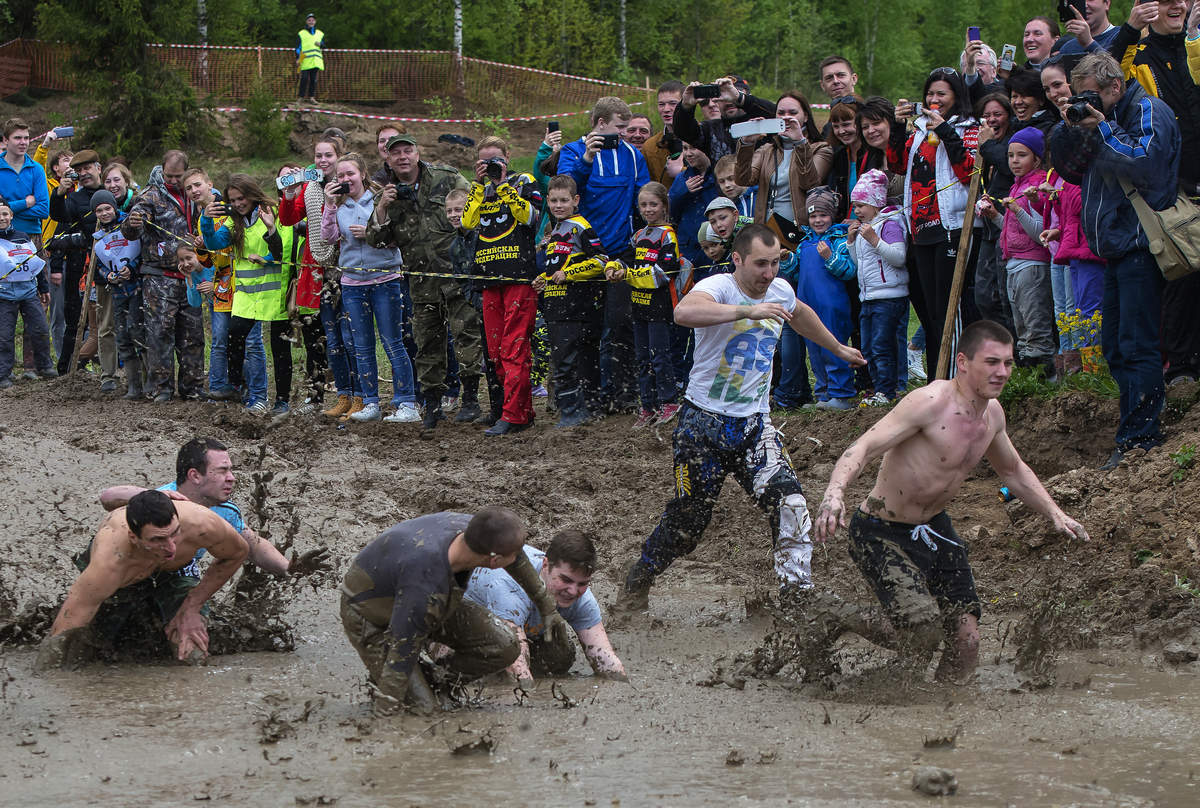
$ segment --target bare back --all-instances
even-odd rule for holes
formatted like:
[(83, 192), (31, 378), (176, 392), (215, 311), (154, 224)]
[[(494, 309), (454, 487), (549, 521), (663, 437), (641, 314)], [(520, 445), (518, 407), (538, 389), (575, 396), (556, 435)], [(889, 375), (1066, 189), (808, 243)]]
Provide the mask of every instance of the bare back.
[(952, 381), (937, 381), (911, 393), (873, 428), (887, 428), (889, 418), (908, 416), (911, 434), (885, 451), (874, 487), (861, 506), (864, 512), (882, 519), (921, 525), (943, 510), (958, 492), (964, 480), (980, 461), (999, 433), (1005, 430), (1004, 413), (998, 401), (988, 400), (981, 416), (963, 399)]

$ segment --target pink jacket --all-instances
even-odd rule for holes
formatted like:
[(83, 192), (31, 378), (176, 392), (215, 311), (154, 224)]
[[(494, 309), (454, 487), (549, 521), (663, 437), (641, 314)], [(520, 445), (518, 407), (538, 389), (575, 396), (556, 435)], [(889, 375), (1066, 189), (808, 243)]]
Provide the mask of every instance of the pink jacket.
[[(1050, 251), (1039, 243), (1036, 236), (1030, 236), (1023, 226), (1014, 212), (1006, 209), (1000, 240), (1002, 255), (1005, 259), (1016, 258), (1051, 263)], [(1044, 194), (1039, 194), (1031, 205), (1023, 192), (1025, 188), (1038, 185), (1047, 177), (1044, 171), (1036, 170), (1016, 179), (1010, 192), (1011, 198), (1018, 199), (1021, 207), (1027, 212), (1032, 212), (1040, 229), (1046, 198)]]
[(1081, 220), (1082, 198), (1080, 186), (1065, 182), (1057, 198), (1050, 203), (1057, 216), (1058, 226), (1061, 231), (1060, 247), (1056, 255), (1056, 261), (1061, 264), (1065, 264), (1072, 260), (1079, 260), (1106, 263), (1092, 252), (1083, 233)]

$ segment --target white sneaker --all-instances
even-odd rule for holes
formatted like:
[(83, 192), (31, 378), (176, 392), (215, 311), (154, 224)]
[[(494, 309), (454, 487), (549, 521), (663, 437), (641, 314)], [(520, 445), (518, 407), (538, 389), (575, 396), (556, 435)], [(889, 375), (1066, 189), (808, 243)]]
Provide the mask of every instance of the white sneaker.
[(395, 412), (383, 418), (383, 421), (391, 423), (409, 423), (421, 421), (421, 415), (419, 410), (415, 404), (407, 403), (400, 404)]
[(908, 374), (910, 378), (925, 381), (927, 380), (927, 375), (924, 368), (923, 357), (923, 352), (917, 349), (907, 348)]
[(363, 409), (349, 416), (351, 420), (358, 422), (364, 422), (379, 421), (381, 418), (381, 411), (378, 403), (364, 404)]
[(870, 396), (865, 398), (859, 403), (859, 407), (863, 408), (875, 406), (882, 406), (890, 403), (889, 399), (884, 394), (877, 392)]
[(442, 397), (441, 409), (445, 412), (451, 412), (457, 410), (459, 406), (459, 398), (447, 395)]
[(271, 409), (264, 399), (248, 406), (243, 409), (248, 414), (261, 417), (267, 415), (271, 410)]

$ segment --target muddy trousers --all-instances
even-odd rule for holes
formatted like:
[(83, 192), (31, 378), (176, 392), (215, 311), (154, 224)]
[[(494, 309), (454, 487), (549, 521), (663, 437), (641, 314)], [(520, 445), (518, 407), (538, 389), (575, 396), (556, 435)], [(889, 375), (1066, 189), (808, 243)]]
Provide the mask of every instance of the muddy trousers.
[(652, 576), (662, 573), (676, 558), (694, 551), (708, 522), (726, 476), (732, 473), (738, 483), (769, 516), (773, 538), (773, 566), (782, 586), (811, 588), (811, 522), (803, 492), (768, 415), (760, 413), (744, 418), (711, 414), (685, 400), (673, 436), (675, 498), (668, 503), (657, 527), (644, 544), (637, 566)]
[[(504, 670), (519, 657), (520, 647), (515, 630), (484, 607), (471, 601), (463, 600), (450, 615), (428, 635), (428, 640), (445, 644), (453, 654), (440, 663), (465, 680), (474, 679)], [(386, 627), (368, 621), (344, 592), (341, 597), (340, 614), (345, 633), (367, 669), (371, 681), (379, 685), (384, 692), (399, 699), (402, 695), (390, 691), (387, 685), (388, 680), (396, 681), (396, 666), (402, 664), (414, 672), (420, 670), (413, 660), (400, 660), (395, 652), (398, 641)]]
[(467, 300), (458, 281), (454, 279), (408, 275), (407, 280), (412, 302), (412, 332), (417, 350), (413, 361), (416, 378), (426, 403), (438, 408), (446, 391), (448, 331), (459, 365), (459, 376), (464, 396), (477, 389), (482, 366), (484, 349), (479, 314)]
[(181, 397), (198, 396), (204, 389), (204, 338), (201, 307), (188, 306), (184, 279), (150, 275), (142, 279), (143, 313), (147, 347), (146, 354), (150, 393), (171, 395), (175, 381), (175, 360), (177, 355), (179, 364), (177, 393)]
[(599, 347), (601, 328), (598, 316), (588, 320), (548, 323), (552, 373), (552, 381), (558, 409), (565, 414), (574, 411), (581, 406), (593, 413), (601, 411), (603, 407), (600, 394)]

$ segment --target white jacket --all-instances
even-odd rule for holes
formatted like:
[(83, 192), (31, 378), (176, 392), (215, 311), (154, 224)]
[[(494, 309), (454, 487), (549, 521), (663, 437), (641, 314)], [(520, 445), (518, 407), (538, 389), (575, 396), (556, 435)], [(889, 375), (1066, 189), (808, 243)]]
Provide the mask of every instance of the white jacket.
[[(861, 301), (903, 297), (908, 295), (908, 274), (905, 263), (907, 247), (907, 220), (901, 209), (895, 206), (889, 206), (882, 209), (871, 225), (881, 238), (877, 246), (872, 246), (861, 234), (856, 237), (850, 251), (851, 257), (856, 266)], [(885, 235), (895, 240), (885, 240)]]

